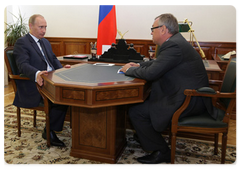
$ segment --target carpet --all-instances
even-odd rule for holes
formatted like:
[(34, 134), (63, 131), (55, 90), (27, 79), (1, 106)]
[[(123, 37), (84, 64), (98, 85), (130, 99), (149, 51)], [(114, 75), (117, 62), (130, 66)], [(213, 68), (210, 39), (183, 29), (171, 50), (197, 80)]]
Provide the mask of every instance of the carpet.
[[(6, 163), (11, 164), (103, 164), (100, 162), (78, 158), (70, 156), (71, 142), (71, 130), (69, 121), (64, 123), (64, 127), (62, 132), (57, 134), (60, 139), (68, 146), (64, 148), (58, 147), (52, 147), (48, 148), (46, 145), (46, 141), (42, 138), (42, 132), (45, 125), (45, 113), (38, 111), (37, 114), (37, 127), (33, 127), (33, 111), (26, 109), (22, 109), (21, 116), (21, 121), (22, 137), (17, 137), (17, 130), (16, 107), (12, 105), (4, 107), (4, 159)], [(214, 155), (213, 152), (214, 148), (212, 143), (203, 141), (181, 138), (177, 138), (175, 164), (220, 164), (221, 152), (220, 146), (218, 155)], [(134, 140), (133, 135), (133, 130), (127, 129), (126, 132), (127, 146), (116, 164), (139, 164), (135, 158), (149, 154), (142, 150), (141, 145)], [(236, 147), (228, 145), (226, 153), (226, 164), (231, 164), (235, 162), (236, 158)], [(169, 139), (165, 136), (166, 141)]]

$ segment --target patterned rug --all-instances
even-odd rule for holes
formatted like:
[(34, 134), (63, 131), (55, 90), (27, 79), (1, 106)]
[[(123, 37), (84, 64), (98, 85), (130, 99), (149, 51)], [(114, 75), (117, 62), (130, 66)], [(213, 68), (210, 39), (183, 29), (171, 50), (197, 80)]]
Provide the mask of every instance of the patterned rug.
[[(57, 134), (60, 139), (68, 146), (64, 148), (58, 147), (52, 147), (48, 148), (46, 145), (46, 141), (42, 138), (42, 131), (45, 125), (45, 114), (42, 112), (37, 112), (37, 128), (33, 127), (33, 112), (24, 108), (21, 113), (22, 137), (17, 137), (16, 107), (11, 105), (4, 107), (4, 159), (6, 163), (11, 164), (103, 164), (100, 162), (69, 156), (71, 147), (71, 130), (69, 122), (65, 122), (63, 131)], [(214, 156), (213, 152), (214, 148), (212, 143), (181, 138), (177, 138), (176, 153), (175, 164), (220, 164), (221, 150), (219, 146), (219, 154)], [(139, 164), (136, 159), (138, 157), (143, 156), (148, 153), (143, 151), (139, 143), (136, 142), (133, 138), (133, 130), (126, 129), (127, 147), (116, 164)], [(235, 162), (236, 158), (236, 146), (227, 146), (226, 157), (226, 164), (231, 164)], [(167, 136), (165, 140), (168, 140)]]

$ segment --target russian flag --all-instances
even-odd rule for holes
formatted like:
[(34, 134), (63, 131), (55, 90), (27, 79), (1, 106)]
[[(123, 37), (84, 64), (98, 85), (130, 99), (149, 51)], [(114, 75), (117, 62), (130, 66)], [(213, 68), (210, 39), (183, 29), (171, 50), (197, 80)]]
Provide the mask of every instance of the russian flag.
[(112, 42), (113, 43), (116, 43), (117, 25), (116, 24), (116, 16), (115, 5), (100, 5), (99, 12), (98, 32), (97, 45), (97, 55), (101, 55), (105, 52), (104, 51), (111, 47)]

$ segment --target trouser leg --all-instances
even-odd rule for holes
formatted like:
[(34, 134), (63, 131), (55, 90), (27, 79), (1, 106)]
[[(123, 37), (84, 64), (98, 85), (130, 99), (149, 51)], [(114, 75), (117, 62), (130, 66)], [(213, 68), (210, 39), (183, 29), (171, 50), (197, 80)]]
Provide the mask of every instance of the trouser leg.
[(160, 132), (155, 131), (151, 123), (151, 121), (149, 113), (149, 103), (147, 99), (145, 102), (140, 104), (134, 105), (129, 109), (129, 116), (138, 136), (139, 139), (143, 149), (147, 151), (154, 151), (159, 150), (163, 153), (164, 153), (169, 150), (168, 146), (161, 134)]
[(62, 131), (63, 126), (66, 114), (68, 107), (69, 106), (55, 104), (51, 103), (49, 117), (50, 115), (50, 130), (58, 131)]

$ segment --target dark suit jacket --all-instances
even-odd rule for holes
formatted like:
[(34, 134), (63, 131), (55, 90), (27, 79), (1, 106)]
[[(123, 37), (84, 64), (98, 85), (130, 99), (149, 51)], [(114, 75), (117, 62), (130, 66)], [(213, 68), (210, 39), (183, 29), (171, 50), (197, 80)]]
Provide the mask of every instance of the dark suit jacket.
[[(150, 104), (149, 108), (149, 112), (152, 123), (155, 130), (160, 131), (164, 130), (170, 122), (171, 118), (173, 114), (182, 104), (185, 98), (184, 91), (186, 89), (196, 89), (202, 87), (209, 86), (207, 74), (202, 60), (200, 56), (192, 46), (185, 40), (179, 32), (171, 37), (168, 41), (164, 42), (160, 48), (157, 55), (157, 59), (146, 62), (140, 63), (140, 67), (132, 67), (127, 70), (126, 75), (135, 77), (147, 80), (152, 82), (152, 89), (150, 95), (148, 99)], [(208, 109), (211, 115), (212, 113), (211, 102), (212, 101), (208, 100), (209, 104), (207, 104)], [(195, 104), (196, 102), (189, 103)], [(213, 117), (217, 117), (214, 114)]]
[[(36, 87), (35, 80), (35, 74), (38, 70), (40, 71), (47, 70), (47, 65), (43, 56), (38, 46), (31, 36), (27, 33), (25, 36), (17, 40), (17, 41), (14, 46), (14, 49), (13, 54), (16, 60), (16, 63), (19, 70), (20, 74), (24, 74), (25, 76), (29, 77), (31, 81), (26, 81), (20, 80), (16, 82), (19, 90), (20, 89), (22, 90), (17, 91), (13, 104), (19, 107), (35, 107), (39, 105), (41, 98), (41, 96), (38, 91)], [(46, 51), (50, 64), (53, 68), (53, 70), (54, 70), (58, 69), (63, 67), (62, 66), (58, 59), (56, 57), (52, 50), (51, 45), (47, 39), (43, 38), (42, 41)]]

